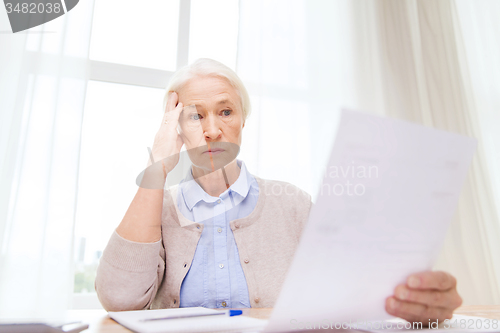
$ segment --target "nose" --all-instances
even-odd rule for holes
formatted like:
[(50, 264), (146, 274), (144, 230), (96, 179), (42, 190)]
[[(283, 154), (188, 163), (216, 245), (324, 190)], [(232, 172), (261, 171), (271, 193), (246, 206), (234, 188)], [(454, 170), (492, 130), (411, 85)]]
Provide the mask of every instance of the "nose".
[(207, 117), (203, 123), (203, 133), (206, 140), (208, 140), (212, 141), (220, 139), (222, 135), (222, 131), (220, 126), (219, 119), (215, 116), (211, 115)]

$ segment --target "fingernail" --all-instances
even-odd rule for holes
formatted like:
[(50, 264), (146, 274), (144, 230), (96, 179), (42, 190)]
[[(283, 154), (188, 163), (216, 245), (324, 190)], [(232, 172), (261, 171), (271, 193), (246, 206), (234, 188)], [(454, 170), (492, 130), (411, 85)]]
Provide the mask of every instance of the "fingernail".
[(409, 291), (405, 289), (403, 289), (399, 291), (398, 296), (399, 299), (404, 300), (408, 299), (409, 293)]
[(396, 309), (398, 304), (397, 305), (397, 301), (393, 298), (390, 298), (389, 301), (389, 307), (392, 309)]
[(418, 277), (414, 276), (410, 276), (407, 283), (408, 283), (408, 286), (412, 288), (416, 288), (420, 286), (420, 279)]

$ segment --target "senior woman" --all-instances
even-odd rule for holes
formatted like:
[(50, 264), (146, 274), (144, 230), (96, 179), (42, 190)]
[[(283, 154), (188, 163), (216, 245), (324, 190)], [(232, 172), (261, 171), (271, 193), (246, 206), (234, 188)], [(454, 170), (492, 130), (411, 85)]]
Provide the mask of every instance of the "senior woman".
[[(111, 237), (101, 259), (95, 283), (97, 294), (104, 308), (111, 311), (199, 306), (215, 308), (272, 307), (276, 301), (311, 207), (310, 195), (291, 185), (283, 182), (262, 179), (251, 174), (242, 161), (235, 159), (242, 141), (242, 133), (250, 108), (248, 93), (240, 79), (232, 70), (220, 63), (209, 59), (200, 59), (175, 73), (169, 84), (165, 98), (165, 114), (155, 138), (149, 162), (138, 189), (123, 219)], [(453, 310), (461, 304), (461, 299), (456, 290), (456, 281), (450, 274), (443, 272), (420, 272), (409, 277), (406, 284), (396, 286), (394, 294), (386, 300), (386, 312), (413, 321), (443, 320), (451, 317)], [(164, 189), (166, 178), (178, 162), (178, 158), (182, 145), (186, 147), (193, 166), (179, 186)], [(286, 186), (288, 191), (272, 191), (273, 186)]]

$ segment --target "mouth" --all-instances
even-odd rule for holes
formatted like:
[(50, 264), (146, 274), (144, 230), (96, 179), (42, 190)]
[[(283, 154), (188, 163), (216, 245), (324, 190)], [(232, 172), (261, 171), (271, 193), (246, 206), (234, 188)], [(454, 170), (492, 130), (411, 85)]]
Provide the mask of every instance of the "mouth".
[(211, 154), (216, 155), (221, 153), (225, 151), (224, 149), (218, 148), (212, 148), (214, 149), (209, 149), (202, 153), (205, 154)]

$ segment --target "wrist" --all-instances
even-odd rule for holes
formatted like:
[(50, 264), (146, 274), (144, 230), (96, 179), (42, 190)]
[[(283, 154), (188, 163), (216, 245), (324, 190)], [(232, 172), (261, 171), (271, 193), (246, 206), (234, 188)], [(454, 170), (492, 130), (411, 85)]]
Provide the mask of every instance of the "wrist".
[(148, 162), (148, 165), (145, 170), (141, 173), (137, 179), (137, 185), (140, 187), (150, 189), (163, 189), (165, 184), (167, 175), (168, 173), (164, 166), (164, 162), (161, 160), (154, 163)]

